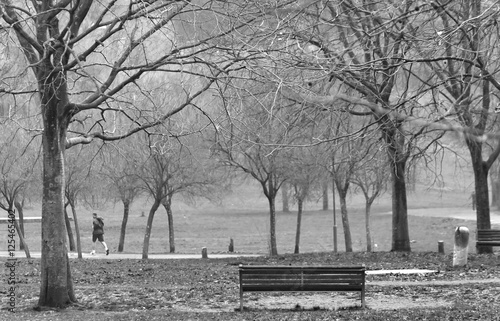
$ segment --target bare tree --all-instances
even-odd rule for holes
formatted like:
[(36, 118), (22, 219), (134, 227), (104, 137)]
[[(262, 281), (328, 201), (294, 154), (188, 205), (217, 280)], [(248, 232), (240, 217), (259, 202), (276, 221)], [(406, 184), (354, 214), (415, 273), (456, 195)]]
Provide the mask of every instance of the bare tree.
[(95, 179), (96, 172), (91, 170), (94, 164), (94, 161), (89, 161), (95, 154), (95, 150), (89, 147), (83, 148), (81, 146), (73, 149), (65, 155), (66, 174), (65, 191), (66, 204), (65, 205), (65, 212), (68, 205), (71, 209), (72, 215), (75, 227), (76, 241), (76, 247), (78, 255), (78, 258), (82, 258), (81, 236), (77, 210), (78, 203), (83, 202), (86, 194), (91, 194), (96, 186), (95, 182), (99, 182), (102, 183), (102, 179)]
[[(421, 63), (425, 63), (433, 77), (424, 84), (433, 87), (433, 99), (437, 107), (436, 117), (447, 121), (462, 129), (464, 141), (470, 153), (475, 182), (477, 229), (491, 229), (488, 181), (488, 173), (500, 153), (500, 141), (495, 137), (488, 139), (488, 132), (495, 136), (498, 131), (498, 115), (492, 112), (499, 103), (500, 82), (498, 81), (499, 57), (498, 43), (500, 39), (497, 24), (500, 8), (487, 1), (473, 0), (465, 1), (432, 2), (428, 4), (429, 17), (423, 24), (413, 27), (422, 29), (422, 39), (426, 40), (417, 47)], [(479, 253), (492, 253), (492, 247), (479, 247)]]
[[(368, 126), (377, 127), (385, 145), (390, 166), (393, 206), (392, 251), (410, 251), (406, 186), (406, 166), (416, 142), (415, 137), (425, 134), (432, 129), (453, 130), (457, 129), (447, 124), (438, 124), (429, 118), (423, 119), (434, 106), (425, 98), (432, 93), (432, 86), (424, 86), (420, 83), (433, 76), (423, 75), (421, 66), (407, 58), (417, 55), (412, 46), (420, 38), (418, 24), (428, 17), (417, 1), (394, 1), (372, 2), (344, 1), (300, 1), (295, 5), (282, 10), (280, 36), (283, 46), (281, 56), (273, 61), (284, 69), (301, 69), (304, 74), (303, 80), (286, 83), (288, 97), (324, 110), (334, 110), (369, 119)], [(330, 83), (329, 87), (325, 89), (325, 83)], [(277, 76), (277, 82), (284, 83)], [(351, 136), (356, 137), (357, 133), (353, 132)]]
[(168, 240), (170, 253), (175, 253), (175, 239), (174, 218), (172, 204), (174, 196), (189, 199), (196, 197), (204, 197), (210, 199), (215, 193), (219, 178), (216, 172), (212, 167), (213, 162), (208, 159), (209, 153), (208, 148), (203, 148), (203, 140), (201, 135), (192, 134), (186, 137), (169, 138), (164, 136), (158, 137), (148, 137), (144, 142), (143, 150), (148, 150), (149, 154), (143, 153), (147, 157), (140, 167), (139, 179), (143, 182), (143, 187), (148, 195), (152, 197), (153, 201), (148, 217), (144, 239), (142, 257), (147, 260), (149, 251), (149, 242), (155, 213), (161, 205), (166, 209), (168, 223)]
[(216, 135), (213, 148), (222, 163), (234, 169), (251, 177), (261, 185), (263, 193), (269, 202), (269, 249), (272, 256), (278, 254), (276, 235), (276, 198), (280, 189), (289, 176), (288, 161), (292, 154), (291, 145), (295, 143), (297, 137), (302, 137), (301, 132), (308, 125), (304, 125), (308, 120), (301, 112), (301, 106), (283, 97), (278, 88), (271, 83), (265, 81), (257, 74), (241, 74), (246, 80), (238, 81), (233, 81), (221, 90), (222, 103), (225, 110), (223, 114), (217, 117)]
[(135, 199), (141, 195), (142, 188), (139, 176), (139, 166), (135, 157), (130, 157), (129, 155), (137, 152), (137, 139), (131, 137), (118, 144), (116, 144), (111, 148), (107, 148), (105, 155), (106, 160), (102, 170), (102, 175), (108, 177), (117, 199), (123, 203), (123, 215), (118, 246), (118, 252), (123, 252), (125, 244), (125, 238), (130, 208)]
[(300, 242), (302, 219), (304, 202), (313, 195), (314, 191), (318, 189), (319, 185), (321, 168), (316, 159), (317, 156), (316, 149), (310, 148), (295, 149), (292, 157), (288, 160), (289, 164), (288, 168), (290, 170), (288, 182), (293, 188), (293, 197), (297, 204), (297, 219), (294, 252), (297, 255), (300, 251)]
[(36, 180), (34, 176), (35, 172), (37, 157), (36, 148), (30, 142), (29, 136), (12, 123), (2, 125), (2, 134), (0, 140), (0, 208), (10, 213), (15, 213), (16, 206), (18, 210), (18, 219), (14, 222), (20, 242), (20, 249), (24, 249), (27, 257), (31, 256), (27, 245), (24, 240), (24, 230), (23, 225), (24, 221), (22, 207), (29, 185)]
[[(373, 248), (372, 245), (373, 241), (371, 229), (371, 208), (374, 202), (380, 195), (386, 191), (388, 181), (387, 172), (387, 160), (381, 157), (379, 150), (373, 147), (365, 159), (362, 160), (357, 164), (357, 168), (351, 180), (362, 192), (365, 199), (365, 222), (366, 248), (367, 252), (372, 252)], [(376, 146), (376, 142), (372, 143)]]
[[(43, 141), (43, 161), (42, 250), (41, 279), (39, 305), (61, 307), (76, 301), (67, 252), (64, 223), (64, 150), (76, 144), (90, 143), (94, 139), (117, 140), (158, 125), (190, 105), (216, 81), (219, 75), (229, 72), (235, 63), (256, 55), (261, 55), (262, 51), (248, 46), (249, 54), (240, 54), (242, 48), (247, 46), (244, 42), (232, 42), (230, 36), (234, 31), (250, 34), (252, 25), (263, 13), (260, 7), (252, 2), (200, 1), (86, 1), (51, 0), (16, 2), (9, 0), (0, 0), (2, 47), (7, 47), (16, 55), (24, 55), (26, 61), (23, 65), (22, 72), (9, 74), (0, 92), (5, 95), (35, 95), (31, 101), (38, 105)], [(171, 93), (171, 100), (155, 101), (154, 93), (161, 90)], [(137, 105), (138, 97), (148, 100), (148, 104)], [(153, 79), (163, 79), (161, 86), (151, 87), (159, 84)], [(257, 9), (247, 11), (245, 5)]]

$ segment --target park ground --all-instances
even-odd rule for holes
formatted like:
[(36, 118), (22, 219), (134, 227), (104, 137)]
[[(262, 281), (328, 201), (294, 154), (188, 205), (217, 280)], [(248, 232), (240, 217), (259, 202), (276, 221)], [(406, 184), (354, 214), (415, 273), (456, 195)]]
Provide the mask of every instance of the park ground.
[[(222, 259), (171, 259), (137, 260), (126, 259), (72, 260), (73, 276), (79, 303), (62, 310), (35, 310), (38, 293), (40, 268), (38, 259), (19, 259), (16, 271), (18, 275), (16, 313), (0, 311), (0, 320), (338, 320), (500, 320), (500, 262), (498, 254), (486, 255), (470, 254), (468, 265), (464, 267), (452, 267), (452, 254), (441, 254), (434, 252), (397, 253), (383, 252), (359, 253), (313, 253), (296, 255), (288, 254), (275, 257), (238, 257)], [(436, 272), (417, 274), (392, 273), (367, 275), (366, 309), (360, 309), (359, 293), (315, 293), (311, 294), (267, 293), (245, 293), (245, 311), (239, 312), (238, 264), (305, 265), (350, 265), (365, 264), (368, 271), (410, 269), (428, 269)], [(2, 291), (2, 304), (6, 294)]]
[[(151, 252), (157, 259), (139, 260), (144, 219), (140, 202), (131, 214), (125, 253), (120, 255), (114, 248), (120, 221), (120, 207), (106, 210), (106, 237), (112, 248), (111, 254), (106, 257), (102, 252), (91, 258), (86, 250), (84, 259), (73, 258), (71, 262), (73, 277), (78, 303), (62, 310), (35, 310), (38, 296), (40, 276), (39, 258), (25, 259), (19, 254), (16, 267), (16, 313), (5, 310), (8, 292), (4, 283), (0, 289), (0, 320), (354, 320), (500, 320), (500, 254), (476, 255), (474, 248), (475, 226), (474, 215), (466, 192), (461, 194), (453, 192), (428, 193), (424, 191), (410, 199), (410, 231), (412, 242), (412, 253), (390, 253), (390, 209), (384, 201), (375, 205), (372, 218), (375, 252), (365, 253), (363, 206), (352, 206), (349, 212), (354, 243), (354, 253), (345, 253), (341, 225), (339, 220), (339, 253), (332, 253), (332, 211), (322, 211), (311, 207), (305, 212), (301, 248), (302, 254), (290, 254), (293, 248), (295, 217), (294, 213), (278, 213), (278, 249), (281, 255), (267, 258), (265, 205), (255, 202), (250, 206), (243, 201), (233, 208), (227, 203), (215, 206), (201, 205), (177, 209), (177, 249), (182, 258), (166, 253), (165, 226), (165, 215), (159, 211), (155, 219), (157, 230), (153, 232)], [(359, 295), (355, 293), (314, 293), (310, 294), (270, 293), (245, 293), (245, 311), (239, 312), (238, 264), (321, 265), (351, 265), (364, 264), (368, 271), (422, 269), (431, 270), (435, 272), (407, 274), (400, 272), (367, 275), (367, 309), (360, 309)], [(467, 226), (471, 231), (468, 265), (463, 267), (452, 267), (453, 233), (456, 226)], [(26, 225), (31, 232), (27, 238), (33, 253), (37, 253), (37, 225)], [(234, 238), (236, 253), (222, 259), (227, 253), (229, 237)], [(209, 259), (196, 258), (204, 245), (209, 249)], [(445, 241), (445, 254), (437, 253), (437, 240)], [(497, 228), (498, 212), (492, 211), (492, 221)], [(84, 248), (90, 249), (89, 237), (84, 237)], [(0, 256), (0, 262), (3, 266), (7, 259)], [(246, 257), (242, 254), (256, 254), (260, 256)]]

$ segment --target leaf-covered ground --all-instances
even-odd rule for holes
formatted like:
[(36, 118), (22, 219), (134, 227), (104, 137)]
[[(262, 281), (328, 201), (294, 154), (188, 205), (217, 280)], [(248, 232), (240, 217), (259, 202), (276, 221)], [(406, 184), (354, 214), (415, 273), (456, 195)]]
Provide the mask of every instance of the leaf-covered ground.
[[(72, 260), (72, 269), (78, 303), (63, 310), (35, 310), (39, 288), (39, 260), (19, 260), (16, 268), (17, 284), (16, 313), (0, 311), (0, 320), (266, 320), (496, 320), (500, 320), (500, 268), (499, 255), (470, 255), (468, 267), (452, 268), (452, 255), (441, 255), (437, 253), (378, 253), (359, 253), (286, 255), (273, 258), (246, 258), (215, 260)], [(354, 293), (295, 294), (285, 293), (245, 293), (245, 312), (239, 312), (238, 266), (244, 264), (312, 265), (350, 265), (365, 264), (368, 270), (393, 269), (431, 269), (439, 272), (428, 274), (396, 274), (367, 276), (367, 310), (359, 309), (359, 295)], [(2, 286), (0, 296), (5, 308), (7, 290)]]

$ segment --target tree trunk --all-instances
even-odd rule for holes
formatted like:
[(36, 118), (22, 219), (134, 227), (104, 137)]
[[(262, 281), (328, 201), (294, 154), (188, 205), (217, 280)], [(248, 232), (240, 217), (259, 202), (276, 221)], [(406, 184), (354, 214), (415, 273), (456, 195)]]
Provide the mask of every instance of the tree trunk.
[(391, 171), (392, 191), (392, 251), (411, 251), (409, 233), (408, 221), (407, 198), (405, 176), (405, 168), (407, 159), (403, 151), (405, 140), (404, 136), (400, 133), (396, 125), (390, 123), (391, 121), (385, 118), (381, 118), (381, 122), (383, 127), (383, 137), (388, 146), (387, 147), (389, 159), (389, 166)]
[(322, 197), (323, 205), (322, 207), (323, 211), (327, 211), (329, 209), (328, 192), (328, 181), (325, 180), (323, 183), (322, 190)]
[(25, 254), (27, 258), (31, 258), (29, 249), (26, 243), (23, 235), (21, 232), (20, 225), (18, 224), (18, 220), (14, 220), (14, 225), (19, 237), (20, 241), (20, 243), (25, 252)]
[[(18, 234), (24, 238), (25, 237), (24, 230), (24, 216), (23, 207), (21, 203), (15, 200), (14, 205), (18, 212), (19, 222), (20, 234)], [(24, 242), (20, 242), (20, 250), (24, 250)]]
[(175, 241), (174, 230), (173, 215), (172, 206), (171, 208), (172, 200), (172, 196), (169, 194), (165, 199), (163, 203), (163, 205), (167, 213), (168, 222), (169, 238), (169, 249), (170, 253), (175, 253)]
[(290, 212), (289, 203), (289, 191), (288, 184), (284, 183), (282, 187), (282, 198), (283, 212), (287, 213)]
[(67, 234), (69, 242), (69, 247), (70, 251), (75, 251), (75, 242), (71, 225), (68, 215), (67, 210), (67, 206), (65, 203), (64, 211)]
[(126, 199), (123, 203), (124, 207), (123, 216), (120, 233), (118, 248), (118, 252), (123, 252), (126, 232), (126, 228), (128, 220), (130, 208), (130, 202)]
[(345, 242), (346, 252), (351, 252), (353, 251), (352, 244), (352, 239), (350, 230), (350, 226), (349, 222), (348, 215), (346, 200), (346, 193), (342, 191), (339, 190), (339, 198), (341, 210), (342, 223), (343, 225)]
[(70, 208), (71, 206), (74, 221), (76, 237), (76, 241), (78, 256), (79, 260), (83, 258), (82, 253), (81, 241), (81, 237), (78, 220), (77, 216), (76, 209), (75, 205), (72, 203), (70, 203)]
[(492, 197), (491, 202), (491, 206), (498, 208), (496, 209), (500, 209), (500, 170), (499, 168), (500, 164), (497, 160), (493, 165), (495, 170), (493, 172), (492, 170), (493, 168), (489, 170), (492, 191), (491, 193)]
[(160, 205), (160, 201), (156, 199), (150, 210), (148, 217), (146, 229), (144, 238), (143, 247), (142, 259), (148, 259), (149, 245), (150, 238), (152, 227), (152, 225), (155, 213), (159, 207)]
[[(40, 306), (63, 307), (76, 301), (73, 286), (69, 262), (64, 214), (65, 179), (64, 174), (64, 153), (66, 141), (66, 131), (71, 115), (62, 112), (69, 104), (64, 74), (53, 74), (53, 67), (48, 62), (44, 61), (47, 65), (39, 67), (39, 91), (41, 95), (41, 113), (43, 118), (44, 130), (42, 138), (43, 152), (43, 185), (42, 216), (41, 277), (40, 294), (38, 303)], [(53, 57), (54, 61), (60, 58)], [(45, 76), (41, 72), (46, 72)]]
[[(476, 219), (477, 229), (491, 229), (488, 182), (488, 169), (485, 163), (482, 159), (482, 147), (480, 142), (474, 141), (466, 138), (467, 145), (469, 149), (471, 157), (473, 170), (474, 174), (475, 184), (476, 208)], [(482, 246), (477, 248), (479, 254), (493, 253), (493, 248), (490, 246)]]
[(276, 219), (275, 202), (275, 198), (271, 196), (268, 199), (270, 211), (270, 235), (269, 233), (270, 240), (269, 238), (270, 244), (270, 256), (277, 256), (278, 254), (277, 246), (276, 231)]
[(371, 211), (371, 203), (367, 201), (365, 205), (365, 220), (366, 238), (367, 252), (371, 252), (373, 251), (372, 246), (371, 225), (371, 219), (370, 215)]
[(296, 231), (295, 246), (294, 253), (297, 254), (299, 254), (300, 237), (301, 227), (301, 223), (303, 208), (303, 203), (302, 199), (298, 199), (298, 204), (297, 202), (298, 207), (297, 216), (297, 222)]
[(411, 251), (409, 236), (407, 201), (405, 179), (405, 165), (406, 161), (393, 161), (390, 163), (392, 178), (392, 209), (393, 213), (392, 218), (392, 237), (392, 251)]
[(491, 202), (491, 206), (493, 207), (500, 208), (500, 199), (499, 195), (500, 191), (500, 180), (496, 178), (495, 179), (491, 179), (491, 188), (492, 190), (491, 195), (492, 197)]

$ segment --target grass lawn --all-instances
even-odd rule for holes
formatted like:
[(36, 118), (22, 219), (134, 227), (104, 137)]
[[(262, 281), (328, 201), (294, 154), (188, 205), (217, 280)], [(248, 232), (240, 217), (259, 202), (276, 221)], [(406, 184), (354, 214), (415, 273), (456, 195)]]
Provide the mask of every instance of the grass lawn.
[[(268, 254), (269, 215), (266, 200), (257, 186), (252, 185), (239, 188), (222, 202), (217, 204), (201, 201), (194, 205), (187, 205), (181, 202), (174, 203), (174, 220), (176, 247), (176, 253), (200, 253), (202, 247), (207, 247), (209, 253), (227, 252), (230, 238), (234, 238), (235, 252)], [(413, 216), (409, 215), (409, 225), (412, 251), (437, 251), (437, 240), (444, 240), (446, 253), (453, 249), (453, 235), (455, 227), (459, 225), (467, 226), (471, 231), (471, 239), (474, 239), (475, 221), (450, 218), (446, 217), (440, 218)], [(320, 203), (308, 202), (302, 219), (301, 245), (300, 249), (302, 253), (331, 251), (333, 247), (333, 210), (322, 211)], [(121, 223), (123, 214), (121, 204), (99, 210), (78, 207), (78, 213), (82, 239), (83, 252), (91, 252), (91, 214), (94, 210), (105, 218), (105, 239), (114, 254), (117, 250)], [(420, 189), (418, 193), (409, 193), (409, 208), (427, 208), (438, 216), (439, 208), (455, 208), (472, 213), (470, 195), (463, 191), (440, 191)], [(389, 251), (391, 247), (391, 229), (392, 221), (389, 195), (385, 195), (374, 204), (371, 216), (374, 251)], [(128, 222), (124, 253), (141, 253), (146, 222), (151, 202), (146, 199), (141, 199), (133, 204)], [(349, 197), (348, 210), (354, 251), (364, 251), (366, 247), (364, 201), (362, 197), (357, 195)], [(296, 212), (292, 206), (290, 213), (277, 212), (277, 230), (278, 252), (281, 254), (293, 252), (296, 232)], [(156, 213), (150, 242), (149, 253), (168, 253), (167, 219), (165, 210), (161, 207)], [(25, 225), (26, 240), (31, 251), (40, 251), (40, 223), (30, 223)], [(344, 251), (345, 247), (340, 210), (336, 209), (336, 218), (338, 233), (338, 251)], [(40, 209), (34, 206), (26, 210), (26, 216), (41, 216)], [(278, 199), (277, 206), (279, 209), (282, 201)]]

